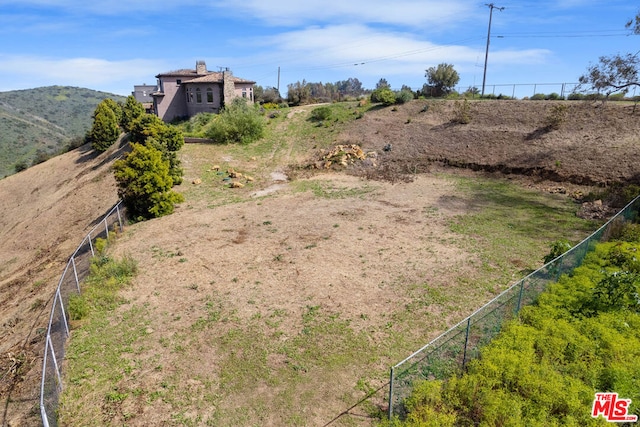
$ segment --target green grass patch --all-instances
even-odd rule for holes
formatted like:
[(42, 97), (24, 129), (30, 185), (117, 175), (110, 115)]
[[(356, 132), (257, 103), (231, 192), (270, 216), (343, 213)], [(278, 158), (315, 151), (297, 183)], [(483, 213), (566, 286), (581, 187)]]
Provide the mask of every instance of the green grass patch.
[(458, 244), (468, 249), (472, 253), (477, 253), (483, 274), (478, 279), (486, 284), (487, 288), (504, 287), (541, 266), (551, 244), (559, 239), (565, 239), (575, 245), (602, 223), (583, 219), (576, 216), (578, 205), (564, 196), (548, 194), (527, 190), (514, 184), (501, 180), (455, 178), (456, 186), (469, 197), (464, 201), (470, 205), (471, 214), (459, 215), (450, 222), (450, 229), (460, 236)]
[(374, 185), (367, 183), (357, 187), (344, 187), (338, 186), (329, 181), (321, 180), (299, 180), (291, 183), (292, 187), (295, 192), (305, 192), (310, 191), (317, 197), (329, 199), (362, 198), (376, 191), (377, 187)]

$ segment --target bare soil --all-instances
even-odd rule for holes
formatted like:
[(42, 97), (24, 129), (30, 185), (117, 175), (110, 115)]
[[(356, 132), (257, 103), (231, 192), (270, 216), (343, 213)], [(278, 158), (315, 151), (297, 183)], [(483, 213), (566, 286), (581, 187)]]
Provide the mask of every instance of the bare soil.
[[(351, 327), (361, 331), (374, 330), (394, 308), (411, 302), (410, 290), (394, 285), (402, 275), (409, 282), (431, 276), (434, 286), (444, 287), (467, 269), (473, 256), (458, 245), (448, 244), (447, 220), (472, 209), (440, 172), (507, 176), (527, 187), (577, 197), (602, 187), (640, 182), (640, 163), (636, 160), (640, 143), (640, 123), (630, 104), (569, 103), (566, 121), (555, 131), (545, 125), (552, 103), (527, 101), (471, 102), (469, 124), (455, 124), (456, 103), (416, 101), (396, 108), (383, 108), (368, 112), (335, 137), (336, 144), (360, 144), (365, 152), (376, 152), (375, 162), (339, 170), (319, 171), (311, 168), (321, 152), (272, 152), (269, 159), (244, 158), (221, 146), (186, 146), (181, 154), (185, 171), (185, 183), (179, 188), (188, 198), (172, 216), (131, 226), (116, 246), (117, 253), (132, 253), (142, 268), (133, 288), (125, 293), (131, 303), (157, 308), (150, 313), (156, 345), (147, 351), (162, 353), (167, 365), (186, 373), (212, 369), (217, 360), (176, 358), (159, 347), (162, 338), (182, 333), (200, 314), (195, 308), (206, 294), (219, 294), (241, 321), (284, 312), (281, 328), (286, 339), (300, 329), (303, 312), (314, 305), (351, 320)], [(110, 164), (122, 153), (118, 147), (96, 157), (85, 146), (0, 181), (0, 403), (0, 420), (3, 426), (36, 425), (39, 421), (39, 388), (45, 332), (53, 293), (67, 259), (89, 230), (118, 201)], [(304, 396), (315, 383), (300, 384), (295, 405), (307, 425), (325, 425), (357, 399), (352, 384), (364, 374), (354, 362), (352, 370), (330, 379), (333, 389), (322, 390), (326, 395), (326, 406), (305, 407)], [(214, 162), (255, 175), (255, 182), (235, 192), (241, 202), (219, 206), (205, 195), (217, 184), (209, 171)], [(131, 410), (141, 415), (129, 425), (160, 424), (165, 408), (137, 402)], [(321, 198), (309, 191), (298, 191), (281, 173), (300, 182), (311, 176), (326, 194)], [(268, 402), (273, 388), (256, 386), (254, 398)], [(491, 297), (493, 289), (467, 296), (479, 305)], [(264, 414), (261, 425), (277, 425), (283, 420), (274, 414)], [(465, 314), (462, 306), (459, 313), (442, 313), (441, 326)], [(416, 344), (433, 330), (414, 330)], [(334, 390), (351, 390), (351, 395), (335, 400)], [(274, 370), (287, 361), (268, 360)], [(195, 179), (205, 177), (200, 185), (191, 184)], [(391, 360), (378, 362), (383, 369)]]

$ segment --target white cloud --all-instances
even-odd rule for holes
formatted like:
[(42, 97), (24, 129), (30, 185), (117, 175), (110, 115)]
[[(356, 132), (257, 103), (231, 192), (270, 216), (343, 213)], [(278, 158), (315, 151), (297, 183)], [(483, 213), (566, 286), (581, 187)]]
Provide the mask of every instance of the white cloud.
[(219, 8), (226, 9), (260, 19), (272, 25), (283, 25), (288, 26), (303, 25), (308, 22), (329, 22), (336, 23), (357, 22), (380, 23), (415, 27), (424, 26), (426, 31), (454, 22), (461, 22), (477, 11), (477, 2), (468, 0), (437, 1), (433, 0), (398, 0), (394, 1), (384, 0), (354, 0), (346, 1), (308, 0), (304, 1), (294, 0), (282, 0), (275, 2), (269, 2), (262, 0), (224, 0), (215, 5)]
[[(452, 63), (459, 67), (467, 67), (476, 63), (480, 56), (484, 57), (483, 37), (479, 37), (463, 40), (445, 45), (421, 39), (412, 34), (377, 30), (361, 25), (337, 25), (328, 27), (316, 27), (284, 33), (261, 40), (266, 44), (275, 49), (277, 53), (272, 54), (272, 58), (283, 64), (302, 70), (327, 69), (338, 67), (352, 67), (357, 66), (373, 70), (385, 70), (385, 74), (399, 74), (408, 69), (415, 70), (417, 65), (421, 70), (443, 62)], [(539, 49), (528, 49), (520, 51), (513, 50), (492, 52), (492, 60), (496, 63), (502, 62), (517, 63), (540, 63), (550, 52)], [(479, 46), (475, 48), (467, 45)]]
[[(135, 84), (147, 83), (151, 84), (155, 83), (154, 76), (167, 67), (163, 62), (155, 61), (134, 59), (130, 60), (112, 61), (96, 58), (79, 58), (61, 59), (30, 56), (0, 55), (0, 80), (3, 86), (0, 90), (11, 90), (53, 85), (67, 85), (83, 87), (126, 95), (131, 92)], [(10, 79), (4, 76), (11, 75)]]

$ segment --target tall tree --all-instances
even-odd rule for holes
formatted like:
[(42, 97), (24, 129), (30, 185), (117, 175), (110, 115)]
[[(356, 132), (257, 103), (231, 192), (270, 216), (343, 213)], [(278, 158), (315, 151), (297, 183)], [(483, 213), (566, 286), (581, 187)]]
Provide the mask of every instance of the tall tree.
[(386, 88), (390, 88), (390, 86), (388, 82), (385, 78), (381, 78), (376, 85), (376, 89)]
[(144, 114), (145, 112), (143, 105), (134, 98), (136, 97), (129, 95), (126, 100), (125, 104), (121, 108), (122, 114), (120, 120), (120, 125), (125, 131), (130, 132), (132, 128), (133, 122)]
[(106, 99), (98, 104), (93, 114), (93, 124), (87, 135), (87, 141), (91, 143), (93, 148), (98, 151), (106, 151), (119, 137), (120, 131), (116, 114), (108, 101), (110, 101), (117, 106), (113, 100)]
[(428, 81), (430, 91), (432, 95), (437, 97), (446, 95), (451, 92), (460, 79), (459, 75), (452, 64), (442, 63), (435, 67), (431, 67), (426, 70), (425, 76)]

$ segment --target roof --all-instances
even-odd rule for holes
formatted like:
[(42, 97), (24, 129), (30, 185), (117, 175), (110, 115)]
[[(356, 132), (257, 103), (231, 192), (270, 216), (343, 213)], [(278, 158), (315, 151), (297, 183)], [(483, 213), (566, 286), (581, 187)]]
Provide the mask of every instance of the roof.
[[(223, 79), (223, 72), (209, 72), (208, 74), (198, 77), (185, 83), (222, 83)], [(231, 75), (231, 80), (235, 83), (242, 83), (253, 84), (256, 82), (244, 79), (242, 79)]]
[[(207, 74), (202, 75), (198, 75), (195, 69), (182, 69), (159, 74), (155, 78), (166, 77), (192, 77), (192, 79), (185, 83), (222, 83), (223, 79), (223, 72), (211, 72), (207, 71)], [(230, 76), (234, 83), (255, 84), (255, 81), (248, 80), (233, 76)]]
[(156, 78), (168, 76), (186, 77), (189, 76), (197, 76), (196, 70), (192, 69), (179, 69), (181, 70), (176, 70), (163, 73), (156, 75)]

